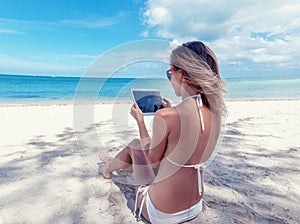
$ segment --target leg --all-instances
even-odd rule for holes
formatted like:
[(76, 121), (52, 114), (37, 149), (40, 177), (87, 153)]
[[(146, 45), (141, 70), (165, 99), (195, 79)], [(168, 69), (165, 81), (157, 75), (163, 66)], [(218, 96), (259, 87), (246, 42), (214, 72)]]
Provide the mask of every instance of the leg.
[(152, 167), (148, 163), (145, 155), (141, 148), (139, 139), (135, 139), (130, 142), (128, 146), (123, 149), (122, 151), (117, 154), (115, 158), (109, 159), (106, 155), (106, 157), (100, 154), (100, 159), (104, 161), (106, 160), (106, 165), (105, 163), (99, 164), (99, 172), (106, 178), (111, 178), (112, 172), (118, 170), (127, 168), (132, 165), (134, 178), (136, 183), (136, 185), (149, 184), (152, 182), (155, 177)]
[[(100, 166), (102, 175), (106, 178), (111, 178), (112, 172), (121, 169), (125, 169), (129, 166), (132, 166), (134, 178), (136, 186), (136, 192), (138, 192), (138, 186), (143, 185), (147, 185), (153, 182), (155, 175), (152, 167), (148, 164), (147, 159), (144, 153), (141, 149), (140, 143), (139, 139), (135, 139), (117, 155), (115, 158), (111, 158), (106, 155), (102, 154), (99, 155), (101, 160), (108, 163), (101, 167)], [(149, 217), (147, 213), (147, 206), (145, 202), (142, 211), (143, 216), (149, 221)], [(141, 202), (142, 196), (143, 195), (139, 194), (137, 200), (138, 207), (141, 207)]]
[(99, 164), (98, 171), (104, 178), (106, 178), (110, 179), (112, 176), (112, 172), (115, 171), (122, 169), (126, 169), (125, 170), (131, 167), (132, 165), (132, 161), (130, 156), (127, 151), (129, 150), (129, 148), (133, 147), (132, 142), (129, 145), (122, 150), (114, 157), (110, 157), (107, 153), (103, 152), (100, 152), (99, 155), (99, 159), (104, 162), (102, 162)]
[(110, 156), (105, 152), (101, 151), (98, 155), (100, 160), (106, 163), (108, 163), (114, 158)]

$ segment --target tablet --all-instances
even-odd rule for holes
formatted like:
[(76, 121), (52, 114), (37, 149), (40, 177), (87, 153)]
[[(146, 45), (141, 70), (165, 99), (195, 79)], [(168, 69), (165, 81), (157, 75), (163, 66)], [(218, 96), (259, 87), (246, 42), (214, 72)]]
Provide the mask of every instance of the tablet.
[(157, 89), (131, 89), (132, 99), (133, 97), (134, 102), (138, 104), (139, 107), (142, 111), (144, 115), (153, 115), (157, 110), (162, 108), (162, 98), (159, 90)]

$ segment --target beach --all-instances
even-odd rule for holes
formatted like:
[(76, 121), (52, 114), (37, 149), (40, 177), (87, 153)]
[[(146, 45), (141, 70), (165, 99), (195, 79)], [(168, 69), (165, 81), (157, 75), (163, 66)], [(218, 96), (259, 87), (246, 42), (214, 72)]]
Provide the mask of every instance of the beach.
[[(85, 105), (76, 107), (71, 102), (59, 103), (0, 105), (0, 128), (1, 134), (0, 149), (0, 223), (137, 223), (132, 212), (135, 194), (130, 173), (117, 172), (112, 180), (105, 179), (97, 174), (97, 152), (104, 151), (113, 156), (133, 138), (138, 137), (138, 131), (133, 119), (129, 116), (129, 104), (98, 103), (85, 109)], [(210, 162), (204, 172), (204, 189), (205, 189), (203, 210), (198, 217), (187, 223), (300, 223), (300, 178), (299, 174), (300, 150), (300, 100), (239, 100), (226, 102), (229, 114), (226, 119), (222, 135), (222, 141), (216, 151), (214, 159)], [(151, 117), (146, 118), (147, 127), (151, 130)]]

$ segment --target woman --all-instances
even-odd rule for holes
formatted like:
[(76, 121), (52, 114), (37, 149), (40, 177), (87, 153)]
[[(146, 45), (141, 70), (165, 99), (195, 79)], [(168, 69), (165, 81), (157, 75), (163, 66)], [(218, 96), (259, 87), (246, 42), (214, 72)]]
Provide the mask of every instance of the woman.
[(214, 151), (220, 132), (222, 115), (227, 114), (222, 95), (225, 91), (225, 83), (220, 76), (216, 57), (212, 50), (200, 41), (186, 43), (172, 51), (170, 58), (171, 68), (167, 71), (167, 75), (177, 96), (181, 96), (182, 102), (173, 108), (165, 101), (166, 108), (158, 110), (155, 114), (153, 122), (153, 135), (151, 140), (145, 126), (143, 114), (136, 104), (131, 107), (131, 114), (138, 124), (140, 139), (135, 139), (114, 158), (109, 161), (101, 154), (100, 159), (107, 162), (99, 165), (99, 172), (106, 178), (111, 178), (112, 172), (121, 169), (127, 169), (131, 164), (137, 188), (136, 205), (139, 209), (138, 218), (142, 216), (153, 224), (160, 223), (181, 223), (195, 218), (202, 210), (203, 185), (202, 178), (203, 163), (208, 160)]

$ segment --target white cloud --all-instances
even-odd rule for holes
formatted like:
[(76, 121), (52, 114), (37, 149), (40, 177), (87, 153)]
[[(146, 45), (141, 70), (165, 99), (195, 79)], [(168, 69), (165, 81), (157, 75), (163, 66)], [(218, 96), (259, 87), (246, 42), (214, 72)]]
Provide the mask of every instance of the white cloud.
[(238, 1), (232, 0), (221, 0), (217, 1), (201, 0), (176, 0), (170, 1), (148, 0), (143, 12), (146, 29), (147, 34), (182, 42), (194, 40), (202, 40), (214, 49), (218, 56), (221, 65), (240, 65), (241, 70), (245, 65), (245, 70), (249, 71), (248, 67), (253, 66), (258, 68), (274, 66), (274, 68), (289, 69), (295, 68), (295, 65), (299, 64), (300, 50), (300, 2), (296, 0), (288, 0), (284, 1), (278, 0), (269, 1), (253, 0)]
[(86, 15), (83, 17), (76, 19), (68, 19), (62, 20), (58, 22), (59, 24), (77, 27), (86, 28), (101, 28), (106, 27), (113, 26), (121, 22), (127, 17), (128, 13), (124, 11), (120, 11), (115, 14), (115, 15), (103, 17), (104, 16), (99, 16), (99, 14), (92, 14)]
[[(19, 58), (8, 55), (0, 55), (0, 70), (2, 74), (21, 74), (52, 75), (56, 75), (77, 76), (81, 76), (88, 65), (83, 65), (72, 63), (65, 64), (64, 57), (58, 57), (61, 59), (56, 61), (50, 61), (48, 62), (43, 60), (43, 57), (38, 57), (23, 58)], [(36, 58), (33, 61), (32, 58)]]
[(66, 55), (72, 58), (87, 59), (96, 59), (98, 55), (94, 55), (80, 54), (76, 54), (72, 55)]
[(92, 14), (87, 16), (75, 19), (69, 19), (53, 21), (33, 20), (22, 20), (18, 19), (0, 18), (0, 27), (9, 27), (8, 29), (4, 28), (0, 28), (0, 33), (6, 33), (25, 34), (15, 30), (11, 27), (21, 27), (24, 29), (45, 29), (45, 27), (67, 26), (93, 29), (97, 28), (101, 28), (105, 27), (112, 26), (121, 22), (127, 16), (127, 12), (118, 12), (115, 16), (100, 17), (102, 16)]
[(0, 27), (0, 35), (1, 33), (4, 34), (13, 34), (22, 35), (27, 34), (19, 31), (7, 29), (1, 29)]
[(233, 0), (227, 1), (231, 6), (224, 9), (224, 1), (218, 1), (218, 2), (203, 0), (183, 0), (169, 1), (149, 0), (144, 12), (144, 22), (149, 29), (154, 28), (154, 32), (161, 37), (173, 38), (177, 39), (184, 38), (198, 38), (210, 40), (216, 39), (222, 35), (227, 28), (226, 22), (231, 18), (234, 12), (240, 3)]
[[(30, 20), (11, 19), (9, 18), (0, 18), (0, 26), (2, 27), (6, 27), (2, 29), (12, 30), (16, 30), (15, 28), (19, 29), (22, 28), (23, 30), (35, 28), (35, 29), (38, 27), (45, 27), (50, 26), (56, 24), (53, 22), (44, 21)], [(15, 32), (20, 32), (18, 31), (17, 31)], [(21, 31), (20, 33), (22, 33)]]
[(116, 24), (120, 23), (126, 14), (124, 13), (120, 13), (115, 16), (101, 18), (93, 16), (88, 18), (75, 19), (71, 19), (59, 21), (60, 24), (68, 25), (76, 27), (91, 28), (101, 28), (115, 25)]

